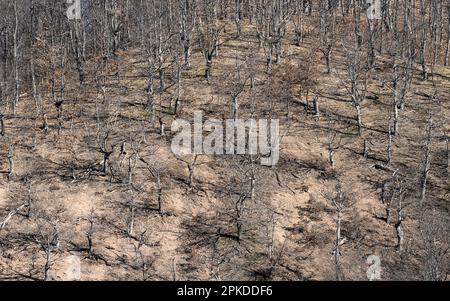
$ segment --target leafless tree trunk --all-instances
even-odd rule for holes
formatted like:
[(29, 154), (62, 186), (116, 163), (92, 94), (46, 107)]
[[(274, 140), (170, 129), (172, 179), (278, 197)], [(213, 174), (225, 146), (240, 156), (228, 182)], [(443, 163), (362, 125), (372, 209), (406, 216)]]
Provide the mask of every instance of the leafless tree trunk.
[[(58, 222), (59, 224), (59, 217), (60, 213), (59, 208), (55, 214), (51, 216), (42, 216), (43, 223), (38, 226), (37, 232), (33, 234), (34, 241), (41, 249), (45, 254), (45, 261), (43, 269), (43, 281), (49, 281), (50, 277), (49, 273), (54, 263), (53, 253), (59, 249), (60, 245), (60, 237)], [(46, 227), (50, 226), (50, 228)]]
[(316, 95), (313, 100), (314, 111), (315, 117), (319, 118), (320, 116), (320, 110), (318, 98), (320, 98)]
[(140, 157), (139, 155), (141, 143), (142, 143), (142, 139), (138, 140), (131, 139), (131, 144), (132, 152), (128, 158), (128, 177), (127, 175), (128, 180), (127, 181), (128, 185), (133, 185), (133, 181), (134, 171), (137, 161)]
[(88, 245), (87, 248), (89, 258), (90, 256), (91, 258), (94, 254), (93, 237), (95, 230), (95, 213), (92, 209), (88, 218), (89, 226), (88, 230), (86, 233), (86, 237)]
[(242, 28), (241, 26), (242, 20), (241, 0), (235, 0), (235, 15), (236, 33), (236, 38), (238, 38), (238, 40), (241, 36)]
[(159, 133), (161, 137), (164, 137), (165, 135), (165, 126), (162, 118), (160, 116), (159, 121)]
[(141, 281), (145, 281), (149, 280), (150, 276), (150, 270), (152, 269), (153, 265), (153, 260), (144, 255), (142, 248), (146, 243), (145, 242), (145, 237), (146, 231), (142, 233), (141, 233), (138, 240), (138, 246), (134, 245), (137, 268), (139, 268), (141, 272)]
[(397, 236), (397, 248), (401, 253), (404, 249), (404, 231), (402, 225), (402, 224), (404, 220), (404, 212), (403, 203), (404, 193), (400, 190), (399, 192), (397, 208), (397, 221), (395, 225)]
[(447, 39), (446, 46), (445, 59), (445, 63), (444, 61), (445, 66), (449, 66), (450, 48), (450, 4), (448, 4), (447, 7), (447, 15), (448, 13), (447, 20)]
[(382, 194), (382, 202), (385, 206), (386, 216), (386, 223), (389, 224), (390, 224), (391, 220), (391, 207), (393, 196), (392, 189), (390, 186), (393, 184), (389, 181), (385, 181), (387, 182), (383, 183)]
[(27, 177), (26, 182), (28, 186), (27, 189), (27, 199), (26, 208), (26, 212), (25, 216), (29, 219), (31, 218), (32, 214), (32, 206), (33, 202), (32, 189), (32, 181), (31, 179)]
[(447, 174), (450, 175), (450, 132), (448, 132), (445, 137), (446, 141), (446, 148), (447, 164)]
[(197, 30), (198, 42), (200, 46), (201, 51), (205, 59), (206, 66), (205, 71), (205, 79), (209, 82), (212, 75), (212, 70), (213, 58), (218, 55), (218, 51), (220, 44), (220, 36), (225, 26), (220, 25), (217, 19), (217, 5), (215, 1), (207, 0), (202, 7), (203, 9), (198, 17), (198, 21), (196, 24)]
[(335, 151), (339, 149), (341, 141), (336, 141), (337, 136), (337, 132), (333, 130), (333, 123), (329, 121), (327, 139), (328, 160), (329, 162), (331, 167), (334, 168), (335, 166)]
[(428, 70), (426, 62), (426, 56), (427, 34), (427, 30), (428, 26), (426, 24), (427, 5), (428, 1), (424, 0), (420, 0), (420, 39), (419, 60), (422, 70), (422, 79), (427, 81), (428, 77)]
[(320, 0), (320, 26), (321, 46), (321, 50), (324, 56), (326, 64), (327, 72), (329, 75), (332, 71), (332, 53), (335, 41), (335, 31), (336, 19), (335, 12), (333, 6), (332, 1), (328, 0)]
[(425, 201), (426, 199), (427, 189), (428, 179), (431, 163), (432, 140), (432, 135), (434, 124), (433, 125), (433, 121), (430, 117), (427, 128), (427, 136), (424, 148), (425, 148), (424, 155), (422, 170), (421, 183), (421, 192), (420, 201), (422, 205)]
[(15, 175), (15, 171), (14, 152), (14, 145), (12, 144), (9, 145), (8, 153), (7, 157), (9, 166), (8, 173), (8, 179), (10, 180), (14, 179)]
[(358, 135), (361, 136), (363, 127), (362, 112), (362, 104), (365, 99), (367, 90), (368, 73), (369, 71), (367, 65), (367, 59), (362, 57), (360, 51), (356, 48), (352, 48), (350, 49), (346, 49), (346, 65), (347, 73), (349, 77), (349, 87), (346, 87), (351, 98), (352, 103), (356, 111), (357, 115), (357, 119)]
[(127, 234), (131, 237), (135, 236), (134, 235), (134, 231), (135, 215), (136, 207), (133, 200), (131, 200), (128, 205), (129, 207), (129, 214), (128, 223)]
[(328, 198), (332, 205), (336, 214), (336, 219), (335, 234), (333, 254), (333, 261), (335, 269), (336, 275), (336, 280), (340, 281), (343, 280), (342, 270), (340, 257), (342, 256), (342, 251), (341, 247), (344, 245), (348, 238), (342, 237), (342, 224), (344, 217), (345, 213), (349, 211), (352, 205), (350, 200), (344, 191), (340, 184), (337, 184), (335, 190), (332, 195), (325, 196)]
[(69, 25), (72, 44), (72, 49), (73, 55), (75, 59), (76, 65), (76, 69), (78, 73), (78, 78), (81, 90), (83, 88), (83, 84), (85, 79), (85, 73), (83, 63), (84, 62), (83, 43), (84, 35), (81, 34), (82, 28), (84, 27), (83, 21), (77, 19), (69, 21)]
[(196, 155), (195, 154), (193, 161), (189, 163), (188, 162), (189, 177), (188, 184), (191, 189), (194, 187), (194, 170), (196, 162), (198, 156)]
[(3, 113), (0, 112), (0, 136), (4, 136), (5, 134), (4, 116)]
[(388, 125), (388, 137), (387, 156), (387, 164), (390, 165), (391, 165), (392, 161), (393, 141), (393, 132), (391, 118), (389, 118)]
[(43, 121), (42, 130), (43, 128), (44, 132), (47, 132), (49, 130), (49, 126), (47, 116), (47, 114), (45, 113), (42, 114)]
[(186, 67), (190, 67), (191, 47), (192, 39), (192, 35), (195, 27), (196, 21), (196, 1), (188, 0), (184, 0), (180, 3), (181, 7), (181, 39), (183, 47), (184, 55), (184, 62)]
[[(155, 115), (155, 107), (154, 92), (153, 83), (154, 83), (152, 71), (150, 69), (148, 76), (147, 91), (146, 89), (147, 99), (146, 108), (151, 114), (152, 122), (154, 121)], [(151, 63), (150, 61), (149, 64)]]
[(161, 179), (161, 175), (159, 170), (156, 170), (155, 174), (156, 180), (157, 195), (158, 211), (162, 213), (162, 192)]
[(49, 243), (45, 249), (45, 257), (44, 274), (44, 281), (48, 281), (49, 279), (49, 273), (51, 266), (51, 248)]
[(303, 0), (297, 0), (296, 3), (295, 11), (295, 15), (293, 19), (295, 35), (296, 43), (299, 47), (302, 43), (303, 45), (304, 37), (304, 19), (305, 5), (305, 1)]
[(190, 190), (195, 189), (194, 176), (195, 167), (199, 164), (197, 163), (198, 155), (199, 154), (195, 154), (192, 158), (192, 160), (186, 160), (179, 157), (177, 157), (177, 159), (186, 164), (188, 169), (189, 174), (188, 179), (188, 185)]
[(368, 25), (368, 66), (371, 70), (374, 66), (376, 58), (374, 42), (375, 36), (375, 21), (369, 18), (367, 19)]
[(18, 45), (18, 32), (19, 28), (18, 13), (17, 0), (14, 0), (14, 24), (13, 45), (13, 51), (14, 69), (15, 91), (15, 93), (13, 105), (13, 108), (14, 116), (16, 111), (16, 107), (18, 103), (20, 95), (19, 71)]
[(368, 159), (369, 155), (369, 150), (368, 143), (367, 139), (364, 139), (363, 154), (364, 159)]

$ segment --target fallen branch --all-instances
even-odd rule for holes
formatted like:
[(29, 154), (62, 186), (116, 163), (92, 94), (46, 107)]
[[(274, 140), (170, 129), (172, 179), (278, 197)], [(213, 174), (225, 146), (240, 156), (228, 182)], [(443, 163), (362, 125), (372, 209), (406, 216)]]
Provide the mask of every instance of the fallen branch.
[(290, 188), (287, 184), (283, 184), (280, 176), (278, 172), (274, 170), (273, 171), (276, 176), (277, 182), (280, 187), (289, 189), (292, 193), (293, 194), (295, 195), (296, 194), (295, 191)]
[(375, 168), (375, 169), (387, 171), (393, 173), (394, 175), (398, 173), (398, 169), (395, 169), (385, 165), (376, 164), (370, 167), (371, 168)]
[(4, 229), (5, 228), (7, 223), (11, 220), (11, 218), (22, 210), (26, 205), (25, 203), (17, 208), (11, 211), (10, 212), (3, 221), (0, 225), (0, 229)]

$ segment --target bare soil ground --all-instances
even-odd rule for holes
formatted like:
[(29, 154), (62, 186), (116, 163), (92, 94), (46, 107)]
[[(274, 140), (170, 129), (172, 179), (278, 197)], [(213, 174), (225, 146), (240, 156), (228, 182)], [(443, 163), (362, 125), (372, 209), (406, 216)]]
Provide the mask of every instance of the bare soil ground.
[[(96, 149), (97, 118), (96, 107), (102, 100), (90, 78), (84, 91), (78, 91), (75, 81), (67, 86), (64, 129), (58, 137), (56, 114), (54, 108), (49, 115), (50, 130), (46, 133), (36, 128), (37, 146), (35, 150), (30, 149), (34, 117), (29, 108), (33, 102), (29, 95), (21, 97), (16, 118), (9, 116), (6, 120), (7, 131), (14, 134), (17, 179), (7, 181), (6, 143), (0, 150), (0, 220), (25, 200), (28, 191), (22, 179), (27, 174), (32, 180), (33, 206), (46, 209), (51, 214), (63, 207), (59, 220), (63, 248), (54, 254), (51, 277), (56, 280), (65, 280), (71, 267), (67, 259), (71, 254), (81, 257), (82, 280), (142, 279), (142, 272), (135, 266), (137, 241), (126, 234), (129, 211), (125, 203), (133, 199), (139, 204), (134, 232), (138, 235), (145, 231), (146, 243), (141, 252), (152, 262), (149, 280), (217, 279), (209, 250), (200, 244), (191, 245), (186, 235), (187, 225), (199, 218), (206, 224), (215, 221), (223, 199), (218, 192), (235, 172), (239, 158), (220, 156), (215, 157), (201, 156), (195, 173), (196, 189), (190, 192), (186, 183), (188, 175), (187, 166), (176, 159), (170, 149), (171, 132), (161, 138), (156, 123), (152, 124), (144, 108), (146, 83), (144, 58), (138, 49), (120, 51), (109, 67), (106, 94), (118, 117), (112, 141), (119, 147), (121, 139), (146, 133), (141, 148), (142, 156), (163, 170), (163, 215), (148, 208), (157, 207), (155, 182), (143, 164), (138, 163), (134, 181), (136, 189), (129, 189), (126, 184), (126, 164), (120, 166), (118, 152), (113, 153), (112, 166), (117, 176), (112, 180), (99, 172), (103, 157)], [(348, 242), (343, 245), (343, 268), (348, 279), (365, 279), (367, 257), (372, 254), (383, 256), (383, 264), (393, 269), (403, 259), (395, 250), (396, 241), (395, 228), (384, 221), (384, 206), (380, 203), (381, 183), (388, 175), (387, 171), (375, 168), (386, 160), (387, 117), (389, 112), (390, 92), (373, 79), (369, 90), (379, 98), (365, 100), (363, 115), (365, 127), (362, 136), (370, 142), (370, 155), (367, 160), (362, 157), (363, 140), (357, 138), (355, 112), (342, 84), (342, 54), (339, 49), (335, 54), (336, 70), (330, 75), (326, 75), (322, 57), (317, 53), (314, 62), (318, 75), (322, 116), (318, 118), (305, 111), (305, 98), (302, 94), (291, 103), (289, 116), (280, 115), (283, 136), (278, 166), (260, 169), (257, 180), (258, 196), (266, 201), (275, 212), (265, 225), (254, 225), (257, 229), (272, 228), (274, 251), (281, 259), (275, 269), (273, 279), (332, 279), (335, 214), (326, 199), (326, 193), (334, 188), (338, 176), (356, 204), (346, 223)], [(207, 118), (229, 116), (230, 99), (215, 88), (216, 81), (233, 71), (236, 56), (257, 51), (257, 40), (251, 27), (247, 26), (240, 39), (236, 40), (230, 31), (213, 64), (213, 84), (207, 84), (203, 77), (205, 60), (198, 52), (194, 52), (191, 67), (183, 73), (183, 102), (180, 117), (191, 119), (195, 110), (203, 110)], [(393, 163), (411, 170), (411, 176), (420, 166), (428, 114), (424, 108), (438, 108), (425, 95), (432, 95), (434, 90), (431, 82), (423, 82), (416, 78), (410, 95), (400, 124), (401, 134), (395, 142)], [(39, 224), (17, 214), (0, 233), (0, 237), (7, 238), (5, 245), (0, 245), (0, 279), (40, 278), (44, 256), (42, 250), (22, 244), (20, 237), (35, 230)], [(450, 69), (440, 68), (436, 71), (442, 103), (439, 117), (449, 130), (449, 115)], [(432, 198), (448, 208), (450, 183), (440, 172), (432, 172), (430, 182)], [(336, 152), (336, 165), (333, 169), (328, 162), (327, 141), (330, 119), (339, 130), (340, 147)], [(309, 40), (301, 47), (286, 44), (282, 64), (295, 60), (306, 60), (311, 46)], [(84, 249), (92, 209), (97, 217), (93, 239), (95, 257), (89, 257)], [(170, 87), (160, 97), (160, 112), (167, 112), (167, 99), (172, 97), (175, 87)], [(405, 231), (407, 240), (418, 231), (413, 219), (405, 219)], [(264, 72), (263, 63), (256, 78), (262, 86), (271, 83), (270, 75)], [(439, 171), (445, 163), (442, 157), (434, 156), (433, 166)], [(164, 114), (163, 120), (169, 132), (174, 115)], [(445, 149), (445, 141), (435, 140), (433, 148), (438, 151)], [(259, 262), (243, 262), (242, 269), (248, 271)], [(235, 272), (235, 279), (243, 278), (243, 272)], [(261, 50), (257, 56), (260, 61), (264, 60)], [(387, 277), (396, 277), (390, 271)]]

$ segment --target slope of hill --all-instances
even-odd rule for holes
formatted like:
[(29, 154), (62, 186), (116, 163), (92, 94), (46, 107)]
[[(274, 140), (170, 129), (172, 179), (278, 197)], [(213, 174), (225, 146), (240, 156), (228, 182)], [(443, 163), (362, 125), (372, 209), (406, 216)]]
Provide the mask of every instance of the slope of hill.
[[(42, 97), (41, 113), (36, 108), (32, 93), (22, 94), (14, 112), (5, 113), (5, 135), (1, 138), (0, 221), (0, 279), (72, 279), (74, 266), (73, 255), (81, 259), (81, 280), (237, 280), (282, 280), (367, 279), (368, 256), (375, 255), (381, 258), (383, 279), (416, 279), (427, 254), (426, 236), (440, 230), (448, 238), (448, 223), (437, 224), (448, 217), (450, 184), (448, 174), (448, 139), (450, 111), (450, 68), (437, 65), (431, 79), (420, 80), (421, 66), (414, 64), (412, 84), (400, 113), (397, 135), (393, 135), (391, 71), (391, 57), (379, 53), (374, 67), (367, 74), (367, 91), (361, 100), (363, 124), (360, 135), (348, 72), (360, 59), (357, 54), (350, 58), (345, 39), (336, 45), (333, 55), (333, 70), (329, 75), (315, 36), (306, 36), (301, 46), (295, 45), (294, 28), (288, 28), (281, 57), (268, 73), (264, 48), (258, 47), (257, 29), (247, 21), (242, 21), (242, 34), (237, 38), (233, 24), (226, 24), (218, 53), (212, 62), (211, 80), (204, 79), (205, 59), (199, 48), (193, 50), (189, 66), (177, 73), (176, 62), (168, 59), (162, 68), (165, 86), (161, 91), (157, 75), (154, 81), (155, 111), (148, 110), (148, 67), (146, 52), (137, 46), (119, 50), (106, 60), (96, 56), (85, 63), (86, 77), (81, 90), (76, 70), (56, 70), (57, 85), (64, 76), (64, 101), (61, 109), (48, 98)], [(171, 150), (171, 124), (177, 117), (192, 121), (195, 111), (202, 111), (204, 120), (232, 118), (232, 95), (239, 87), (239, 117), (280, 119), (280, 161), (273, 167), (260, 166), (259, 158), (247, 155), (189, 155), (177, 158)], [(421, 203), (421, 172), (427, 152), (431, 152), (426, 201)], [(14, 177), (8, 177), (11, 156), (14, 160)], [(429, 230), (420, 225), (436, 220), (436, 227)], [(181, 105), (175, 109), (177, 98)]]

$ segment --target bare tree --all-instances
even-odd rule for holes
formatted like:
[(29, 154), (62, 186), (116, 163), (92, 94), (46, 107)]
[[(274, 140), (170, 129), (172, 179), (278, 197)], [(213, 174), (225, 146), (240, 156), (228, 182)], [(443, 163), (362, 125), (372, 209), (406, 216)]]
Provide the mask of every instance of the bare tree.
[(346, 84), (346, 88), (351, 98), (351, 101), (356, 111), (357, 115), (357, 119), (358, 133), (361, 137), (363, 126), (362, 113), (363, 109), (362, 106), (365, 99), (367, 90), (368, 74), (369, 71), (367, 66), (367, 62), (365, 58), (357, 48), (353, 48), (349, 49), (346, 49), (346, 70), (348, 75), (349, 81), (347, 86)]
[(183, 47), (184, 55), (184, 63), (188, 68), (190, 65), (191, 49), (192, 45), (193, 35), (196, 24), (197, 18), (197, 12), (196, 1), (190, 0), (184, 0), (180, 1), (181, 11), (181, 36), (180, 36)]
[(334, 193), (326, 196), (328, 200), (333, 207), (336, 214), (336, 219), (335, 235), (333, 253), (333, 263), (335, 268), (335, 272), (336, 280), (340, 281), (343, 280), (343, 276), (340, 257), (342, 256), (342, 251), (341, 247), (347, 242), (347, 238), (342, 236), (342, 223), (345, 217), (346, 213), (350, 210), (352, 206), (352, 202), (343, 189), (341, 184), (337, 184)]
[(272, 1), (265, 0), (261, 1), (258, 1), (256, 11), (257, 11), (256, 20), (256, 28), (260, 46), (260, 48), (263, 47), (264, 53), (267, 60), (267, 72), (271, 73), (273, 62), (278, 63), (282, 55), (283, 47), (283, 39), (287, 32), (287, 26), (288, 22), (291, 18), (294, 11), (293, 7), (290, 7), (287, 2), (280, 0)]
[(158, 206), (157, 207), (157, 211), (159, 211), (162, 215), (163, 211), (163, 191), (161, 179), (162, 178), (163, 168), (157, 163), (152, 164), (152, 165), (145, 159), (141, 157), (139, 160), (145, 164), (147, 169), (156, 182), (157, 202)]
[(199, 46), (200, 44), (200, 49), (205, 59), (206, 64), (205, 73), (205, 79), (209, 82), (212, 75), (212, 69), (213, 59), (215, 55), (217, 55), (219, 44), (220, 46), (220, 37), (222, 32), (224, 28), (217, 19), (217, 5), (216, 1), (206, 0), (201, 8), (197, 16), (196, 29)]
[(305, 17), (305, 9), (306, 11), (305, 2), (308, 2), (304, 0), (297, 0), (295, 5), (295, 12), (293, 18), (292, 18), (294, 26), (295, 37), (297, 46), (299, 46), (303, 44), (305, 33), (304, 23)]
[(448, 276), (448, 264), (450, 260), (450, 243), (448, 235), (449, 227), (448, 218), (436, 209), (425, 211), (420, 224), (420, 241), (419, 245), (423, 252), (421, 270), (422, 278), (427, 281), (446, 281)]
[(149, 256), (144, 253), (143, 249), (146, 245), (146, 231), (145, 231), (139, 236), (138, 243), (134, 245), (135, 252), (136, 268), (140, 270), (141, 274), (141, 281), (145, 281), (149, 280), (153, 271), (154, 259)]
[[(450, 49), (450, 7), (448, 1), (401, 0), (219, 0), (82, 0), (81, 18), (70, 18), (66, 1), (0, 0), (0, 127), (1, 161), (6, 181), (0, 190), (0, 279), (51, 280), (58, 271), (55, 261), (64, 254), (67, 242), (88, 257), (87, 265), (98, 259), (107, 266), (108, 278), (124, 275), (140, 279), (286, 280), (327, 277), (315, 262), (331, 249), (336, 280), (359, 278), (358, 255), (383, 250), (386, 278), (397, 278), (398, 263), (408, 279), (444, 280), (448, 273), (448, 235), (447, 204), (450, 167), (446, 70)], [(172, 120), (199, 108), (207, 107), (210, 118), (229, 115), (230, 119), (277, 119), (286, 133), (278, 166), (265, 167), (258, 164), (266, 155), (221, 156), (217, 154), (204, 164), (200, 152), (180, 158), (172, 156), (167, 142), (173, 136), (165, 129)], [(363, 186), (368, 196), (382, 184), (382, 204), (375, 205), (370, 197), (353, 207), (351, 191), (337, 184), (326, 196), (328, 206), (316, 198), (317, 179), (326, 187), (344, 179), (359, 191)], [(73, 215), (67, 220), (54, 210), (59, 203), (91, 197), (95, 208), (83, 218)], [(65, 232), (74, 228), (72, 219), (83, 220), (82, 247), (78, 247)], [(421, 140), (412, 127), (428, 114), (432, 117)], [(365, 12), (375, 2), (381, 3), (380, 19)], [(177, 163), (187, 170), (185, 180), (173, 175)], [(120, 252), (111, 265), (99, 252), (105, 247), (108, 256)], [(322, 144), (326, 164), (318, 161), (317, 143)], [(311, 199), (295, 205), (298, 194)], [(187, 194), (178, 196), (179, 185), (186, 186)], [(347, 262), (356, 263), (352, 271), (343, 270)], [(368, 229), (373, 225), (380, 225), (376, 218), (387, 221), (380, 228)], [(126, 243), (132, 247), (118, 251), (116, 246)], [(104, 221), (110, 230), (99, 234)], [(359, 212), (366, 223), (359, 228)], [(175, 250), (172, 239), (183, 242)], [(80, 208), (71, 203), (71, 215)], [(197, 79), (201, 68), (206, 81)], [(332, 228), (323, 227), (332, 218)], [(161, 254), (158, 265), (153, 254)], [(355, 116), (348, 118), (349, 109), (354, 111)], [(357, 125), (359, 137), (352, 135)], [(322, 66), (327, 74), (319, 77)], [(366, 213), (376, 209), (375, 217)], [(312, 267), (303, 275), (304, 266)], [(310, 150), (298, 149), (307, 144)], [(422, 141), (423, 151), (417, 151)]]
[(326, 64), (328, 74), (332, 73), (332, 53), (335, 42), (336, 18), (334, 7), (335, 7), (335, 1), (327, 0), (321, 0), (319, 4), (320, 6), (320, 28), (321, 50), (324, 56)]
[(42, 213), (39, 218), (37, 228), (33, 234), (33, 240), (45, 254), (45, 257), (43, 271), (43, 281), (50, 281), (50, 275), (49, 273), (54, 263), (53, 255), (60, 247), (60, 227), (59, 229), (60, 216), (64, 209), (62, 208), (57, 208), (56, 212), (51, 214), (51, 216), (46, 213)]
[(182, 159), (184, 158), (177, 157), (178, 160), (186, 164), (188, 169), (189, 174), (187, 183), (189, 187), (190, 191), (191, 190), (195, 188), (195, 181), (194, 177), (195, 167), (202, 163), (197, 163), (197, 160), (199, 155), (195, 154), (196, 155), (191, 156), (190, 160)]

